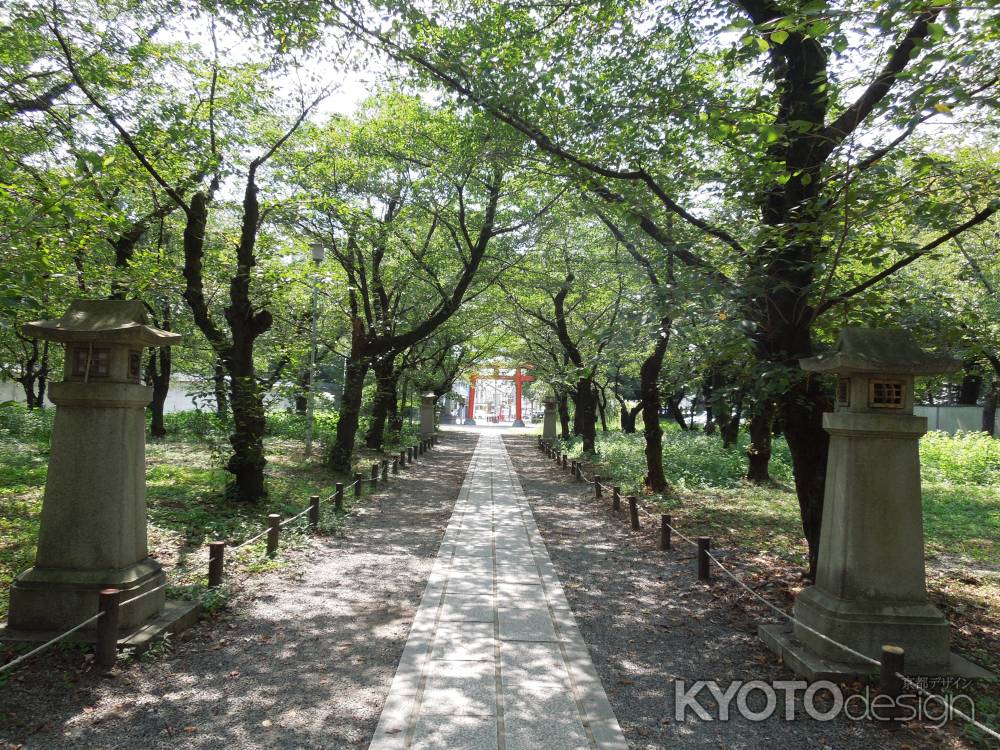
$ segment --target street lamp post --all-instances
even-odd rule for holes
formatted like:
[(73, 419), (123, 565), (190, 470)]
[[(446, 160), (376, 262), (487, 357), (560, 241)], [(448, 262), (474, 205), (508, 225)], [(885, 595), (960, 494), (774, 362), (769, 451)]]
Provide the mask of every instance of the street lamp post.
[[(307, 401), (307, 421), (305, 443), (305, 454), (308, 459), (312, 453), (314, 413), (315, 371), (317, 348), (317, 307), (318, 285), (317, 274), (315, 270), (312, 276), (311, 303), (311, 333)], [(312, 259), (317, 270), (325, 256), (325, 249), (323, 245), (315, 243), (310, 246)]]

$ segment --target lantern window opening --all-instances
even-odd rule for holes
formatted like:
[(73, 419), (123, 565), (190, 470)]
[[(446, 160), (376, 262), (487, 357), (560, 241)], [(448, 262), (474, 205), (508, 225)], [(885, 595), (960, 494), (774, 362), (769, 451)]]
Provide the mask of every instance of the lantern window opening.
[(836, 396), (836, 404), (839, 406), (850, 407), (850, 378), (840, 378), (837, 383)]
[(903, 382), (898, 380), (873, 379), (869, 381), (869, 408), (881, 408), (902, 409), (904, 405), (905, 388)]

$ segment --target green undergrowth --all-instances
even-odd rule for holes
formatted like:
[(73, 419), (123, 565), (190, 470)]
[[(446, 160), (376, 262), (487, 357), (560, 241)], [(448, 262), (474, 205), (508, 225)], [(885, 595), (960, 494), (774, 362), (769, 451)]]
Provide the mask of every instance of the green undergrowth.
[[(786, 558), (801, 559), (804, 547), (798, 505), (794, 492), (790, 453), (783, 437), (775, 438), (770, 469), (773, 485), (760, 487), (745, 482), (747, 436), (741, 435), (739, 445), (726, 450), (717, 436), (665, 426), (663, 441), (664, 468), (671, 490), (654, 502), (689, 522), (694, 533), (720, 535), (736, 543), (753, 531), (753, 546)], [(976, 561), (996, 563), (1000, 558), (1000, 442), (982, 433), (961, 433), (954, 436), (934, 431), (920, 440), (926, 545), (930, 553), (959, 555)], [(587, 462), (606, 484), (619, 484), (624, 494), (642, 494), (645, 466), (643, 435), (614, 432), (598, 435), (597, 456)], [(581, 440), (557, 441), (557, 446), (574, 458), (582, 457)]]

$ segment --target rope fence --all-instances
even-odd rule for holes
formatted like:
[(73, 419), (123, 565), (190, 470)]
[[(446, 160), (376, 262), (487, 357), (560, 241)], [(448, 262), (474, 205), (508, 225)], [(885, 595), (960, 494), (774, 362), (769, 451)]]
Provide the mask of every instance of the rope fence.
[[(894, 698), (898, 698), (900, 693), (899, 687), (905, 685), (926, 698), (938, 700), (954, 715), (991, 737), (1000, 740), (1000, 733), (956, 708), (947, 698), (929, 691), (902, 673), (903, 649), (889, 645), (883, 646), (883, 660), (873, 658), (831, 638), (798, 620), (792, 615), (761, 596), (711, 553), (709, 539), (704, 536), (694, 540), (684, 534), (671, 524), (669, 514), (660, 514), (662, 537), (665, 542), (660, 545), (661, 549), (670, 549), (670, 534), (675, 535), (698, 550), (699, 580), (710, 581), (708, 570), (711, 562), (738, 586), (766, 607), (791, 623), (839, 649), (865, 664), (880, 668), (880, 687)], [(595, 498), (600, 499), (604, 490), (612, 493), (612, 508), (617, 511), (620, 507), (620, 487), (603, 484), (598, 475), (588, 476), (582, 467), (582, 462), (571, 461), (572, 477), (595, 487)], [(569, 460), (567, 454), (558, 451), (540, 438), (537, 446), (565, 470)], [(633, 497), (629, 496), (630, 509), (632, 513), (632, 528), (639, 529), (635, 516), (636, 512), (641, 512), (654, 521), (657, 517)], [(893, 685), (889, 677), (893, 677), (900, 682)]]
[[(22, 655), (0, 666), (0, 675), (13, 672), (16, 668), (31, 658), (93, 623), (98, 621), (95, 662), (104, 669), (112, 668), (117, 660), (118, 638), (118, 611), (166, 588), (171, 584), (165, 582), (126, 600), (121, 599), (123, 591), (116, 588), (104, 589), (99, 593), (98, 613)], [(267, 554), (270, 558), (276, 555), (280, 537), (280, 529), (308, 514), (310, 527), (318, 527), (321, 504), (320, 495), (312, 495), (308, 507), (283, 521), (278, 514), (269, 514), (267, 528), (231, 547), (231, 551), (239, 550), (267, 536)], [(326, 502), (334, 502), (336, 512), (343, 511), (344, 490), (353, 492), (359, 498), (365, 481), (370, 482), (373, 490), (377, 487), (380, 473), (383, 481), (387, 481), (390, 462), (384, 459), (379, 463), (373, 463), (370, 479), (365, 480), (361, 474), (355, 474), (356, 480), (345, 487), (342, 483), (336, 483), (336, 491), (326, 498)], [(215, 541), (208, 544), (209, 556), (193, 568), (185, 568), (182, 573), (189, 575), (208, 567), (208, 587), (215, 588), (223, 584), (226, 541)], [(432, 436), (400, 452), (391, 464), (393, 474), (415, 462), (417, 458), (437, 445), (437, 436)]]

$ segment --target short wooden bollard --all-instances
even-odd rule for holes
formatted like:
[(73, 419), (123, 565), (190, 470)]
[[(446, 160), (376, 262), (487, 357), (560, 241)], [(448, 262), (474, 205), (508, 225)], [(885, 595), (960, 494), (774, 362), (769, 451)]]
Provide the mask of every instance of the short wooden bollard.
[(371, 483), (373, 491), (377, 487), (379, 472), (379, 464), (373, 462), (371, 469)]
[(635, 496), (629, 496), (628, 499), (629, 509), (631, 528), (635, 531), (640, 529), (639, 515), (637, 499)]
[(318, 528), (320, 517), (320, 495), (312, 495), (310, 498), (310, 506), (308, 515), (309, 525), (314, 530)]
[(226, 545), (225, 541), (209, 542), (208, 587), (213, 588), (222, 585), (224, 573), (224, 558)]
[(620, 500), (621, 496), (620, 491), (620, 487), (616, 486), (613, 486), (612, 491), (612, 510), (616, 512), (620, 510)]
[(563, 453), (562, 456), (562, 466), (563, 470), (564, 470), (568, 469), (569, 465), (569, 459), (567, 454)]
[(335, 484), (334, 503), (335, 511), (340, 513), (343, 509), (344, 493), (344, 484), (339, 482)]
[(671, 549), (671, 516), (668, 514), (661, 514), (661, 524), (660, 547), (661, 550), (667, 550)]
[(268, 514), (268, 527), (266, 552), (268, 557), (273, 557), (276, 555), (279, 543), (280, 533), (280, 524), (281, 518), (279, 514)]
[(413, 447), (408, 447), (406, 450), (406, 456), (407, 464), (412, 464), (414, 459), (414, 451)]
[[(903, 673), (905, 652), (903, 648), (892, 645), (883, 645), (881, 651), (879, 679), (879, 690), (881, 694), (888, 696), (894, 700), (898, 699), (903, 690), (903, 682), (898, 675)], [(899, 705), (894, 705), (885, 712), (886, 719), (893, 724), (897, 724), (901, 712)]]
[(582, 470), (583, 462), (575, 462), (574, 467), (574, 476), (577, 481), (583, 481), (583, 468)]
[(399, 453), (398, 462), (400, 468), (406, 468), (406, 451), (402, 449)]
[(595, 474), (594, 478), (595, 496), (596, 499), (602, 499), (602, 493), (601, 476)]
[(571, 476), (575, 478), (576, 476), (577, 468), (577, 464), (575, 460), (574, 460), (570, 462), (570, 470)]
[(709, 582), (711, 578), (710, 565), (710, 560), (708, 554), (710, 547), (710, 539), (707, 537), (699, 537), (697, 540), (698, 554), (698, 577), (700, 581)]
[(100, 590), (98, 608), (102, 615), (97, 621), (97, 638), (95, 659), (97, 664), (104, 668), (109, 669), (114, 666), (117, 658), (117, 642), (121, 593), (120, 589), (114, 588)]
[(362, 486), (364, 478), (361, 472), (354, 473), (353, 494), (354, 498), (357, 499), (361, 497), (362, 491)]
[(388, 471), (389, 463), (387, 459), (383, 459), (381, 462), (381, 478), (384, 482), (388, 480)]
[(392, 460), (391, 469), (393, 475), (398, 475), (399, 471), (399, 458), (395, 456)]

